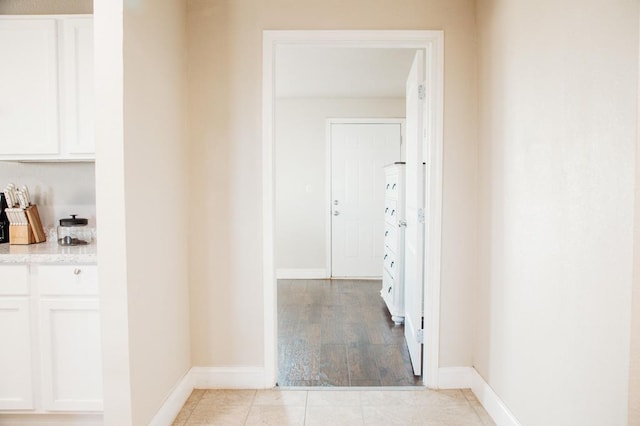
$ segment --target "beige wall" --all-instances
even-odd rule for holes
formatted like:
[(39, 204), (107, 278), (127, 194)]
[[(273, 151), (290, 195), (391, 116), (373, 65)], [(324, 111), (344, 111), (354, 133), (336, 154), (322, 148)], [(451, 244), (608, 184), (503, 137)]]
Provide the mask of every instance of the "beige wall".
[(31, 14), (35, 15), (44, 14), (91, 14), (93, 11), (93, 4), (92, 0), (0, 0), (0, 14)]
[(480, 76), (480, 262), (481, 268), (474, 366), (522, 424), (622, 425), (626, 423), (629, 352), (634, 179), (638, 68), (638, 3), (631, 0), (589, 0), (578, 3), (567, 0), (479, 0), (478, 5)]
[(326, 163), (327, 144), (326, 135), (326, 118), (403, 118), (405, 114), (405, 98), (364, 98), (360, 99), (348, 98), (290, 98), (276, 100), (275, 140), (276, 200), (276, 269), (304, 269), (325, 270), (327, 262), (326, 255), (327, 236)]
[(188, 6), (190, 167), (193, 196), (190, 207), (190, 258), (192, 361), (197, 366), (263, 366), (262, 216), (261, 125), (262, 30), (271, 29), (443, 29), (445, 33), (446, 86), (445, 90), (444, 215), (443, 246), (441, 362), (443, 366), (471, 365), (471, 343), (470, 316), (472, 299), (469, 290), (476, 277), (475, 188), (477, 166), (476, 147), (476, 57), (474, 0), (407, 0), (400, 6), (396, 0), (380, 0), (374, 5), (364, 0), (344, 2), (235, 0), (231, 1), (189, 0)]
[(123, 3), (112, 0), (97, 0), (95, 28), (97, 58), (96, 75), (97, 86), (96, 101), (97, 152), (96, 173), (98, 216), (108, 218), (100, 223), (98, 255), (103, 327), (103, 347), (105, 390), (105, 423), (111, 425), (148, 424), (176, 385), (191, 366), (190, 360), (187, 252), (188, 233), (180, 226), (186, 214), (188, 185), (185, 141), (186, 5), (182, 0), (158, 2), (147, 0)]
[[(640, 426), (640, 133), (638, 125), (640, 122), (640, 108), (638, 108), (638, 118), (636, 128), (636, 156), (635, 195), (634, 246), (633, 277), (632, 304), (630, 365), (629, 374), (629, 425), (636, 426)], [(637, 102), (640, 106), (640, 90), (638, 90)], [(640, 79), (640, 63), (638, 69), (639, 81)]]

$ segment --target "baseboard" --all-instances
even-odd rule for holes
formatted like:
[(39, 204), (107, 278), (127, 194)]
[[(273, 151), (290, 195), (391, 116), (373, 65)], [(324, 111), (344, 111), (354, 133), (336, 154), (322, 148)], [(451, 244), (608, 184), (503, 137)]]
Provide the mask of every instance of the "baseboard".
[(40, 414), (21, 413), (19, 414), (0, 414), (0, 425), (31, 426), (43, 425), (44, 426), (71, 426), (75, 425), (82, 426), (100, 426), (104, 425), (103, 414), (56, 414), (52, 413)]
[(516, 418), (507, 407), (505, 404), (474, 368), (471, 368), (472, 384), (471, 389), (492, 419), (493, 419), (497, 426), (520, 426), (520, 424)]
[(190, 369), (172, 390), (159, 410), (149, 424), (152, 426), (167, 426), (171, 425), (190, 395), (194, 388)]
[(190, 372), (193, 387), (199, 389), (265, 389), (265, 371), (263, 367), (193, 367)]
[(277, 279), (325, 279), (330, 277), (330, 276), (325, 269), (277, 269), (276, 273)]
[(473, 367), (451, 367), (447, 368), (438, 368), (438, 389), (468, 389), (472, 387), (472, 377)]

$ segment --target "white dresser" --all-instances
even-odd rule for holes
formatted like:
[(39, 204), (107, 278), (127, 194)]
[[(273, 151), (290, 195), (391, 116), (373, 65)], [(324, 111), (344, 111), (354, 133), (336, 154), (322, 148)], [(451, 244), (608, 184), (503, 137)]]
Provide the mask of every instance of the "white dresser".
[(389, 310), (393, 321), (398, 325), (403, 323), (404, 315), (404, 225), (405, 169), (404, 163), (395, 163), (384, 168), (385, 174), (385, 207), (384, 214), (385, 224), (384, 233), (383, 278), (381, 294)]

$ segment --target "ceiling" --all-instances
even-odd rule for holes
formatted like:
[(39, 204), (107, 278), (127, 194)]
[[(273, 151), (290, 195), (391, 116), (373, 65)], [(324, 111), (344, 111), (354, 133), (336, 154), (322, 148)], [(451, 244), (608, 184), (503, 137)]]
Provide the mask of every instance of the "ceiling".
[(404, 97), (406, 80), (416, 49), (337, 48), (300, 46), (278, 46), (276, 54), (276, 70), (275, 74), (276, 98), (327, 97)]

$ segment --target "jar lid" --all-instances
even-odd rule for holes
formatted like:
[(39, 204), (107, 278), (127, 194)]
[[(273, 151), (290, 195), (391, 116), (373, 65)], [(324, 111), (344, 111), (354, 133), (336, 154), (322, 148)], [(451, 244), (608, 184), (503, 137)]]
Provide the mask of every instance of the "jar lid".
[(70, 218), (59, 219), (60, 226), (64, 227), (79, 226), (84, 226), (88, 224), (88, 219), (84, 218), (76, 218), (77, 215), (73, 214)]

